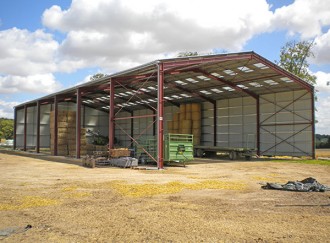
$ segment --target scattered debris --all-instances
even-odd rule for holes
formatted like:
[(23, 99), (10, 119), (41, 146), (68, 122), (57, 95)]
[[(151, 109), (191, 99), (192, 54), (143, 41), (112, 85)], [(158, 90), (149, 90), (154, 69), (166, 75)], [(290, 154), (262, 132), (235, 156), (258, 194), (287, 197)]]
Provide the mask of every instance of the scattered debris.
[(271, 183), (267, 183), (260, 188), (267, 189), (284, 190), (289, 191), (293, 191), (308, 192), (312, 191), (317, 192), (321, 192), (330, 191), (330, 187), (321, 184), (315, 179), (311, 177), (310, 177), (300, 181), (289, 181), (285, 184)]
[(21, 233), (26, 231), (32, 228), (32, 225), (28, 224), (27, 226), (23, 227), (11, 227), (0, 230), (0, 237), (7, 237), (13, 234)]

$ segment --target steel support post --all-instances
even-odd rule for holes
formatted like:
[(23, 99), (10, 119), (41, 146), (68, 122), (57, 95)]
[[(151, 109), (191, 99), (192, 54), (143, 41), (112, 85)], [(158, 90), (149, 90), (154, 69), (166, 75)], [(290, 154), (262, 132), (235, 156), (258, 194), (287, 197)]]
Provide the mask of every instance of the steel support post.
[(36, 145), (36, 153), (40, 153), (40, 118), (41, 116), (40, 111), (41, 113), (40, 101), (37, 101), (37, 130)]
[(57, 156), (58, 152), (58, 99), (56, 95), (54, 97), (54, 134), (53, 132), (54, 136), (53, 142), (54, 144), (54, 155)]
[(25, 105), (24, 108), (24, 135), (23, 150), (26, 151), (27, 149), (27, 105)]
[(81, 139), (81, 107), (82, 103), (81, 94), (82, 93), (80, 88), (77, 88), (76, 93), (76, 158), (79, 159), (80, 157)]
[[(130, 140), (131, 144), (130, 142), (131, 146), (133, 143), (133, 139), (132, 139), (134, 136), (134, 119), (133, 118), (130, 119), (130, 125), (131, 123), (130, 128), (130, 134), (131, 138)], [(134, 112), (132, 110), (131, 114), (131, 118), (132, 117), (134, 116)]]
[(311, 101), (312, 117), (312, 158), (315, 159), (316, 159), (315, 148), (315, 95), (314, 86), (311, 92), (310, 91), (311, 97)]
[(163, 165), (164, 153), (163, 149), (164, 145), (164, 68), (163, 63), (159, 62), (158, 65), (158, 91), (157, 96), (158, 94), (157, 105), (158, 109), (157, 110), (157, 156), (158, 169), (163, 169)]
[(115, 92), (114, 89), (114, 85), (115, 81), (111, 79), (110, 80), (110, 89), (109, 106), (109, 149), (113, 149), (114, 147), (114, 137), (115, 127), (114, 114), (115, 116), (114, 109), (115, 111), (114, 96)]
[(217, 107), (216, 100), (213, 104), (213, 117), (214, 115), (213, 119), (215, 120), (213, 120), (214, 126), (214, 137), (213, 146), (217, 146)]
[(256, 138), (257, 146), (257, 155), (259, 156), (261, 155), (260, 146), (260, 128), (261, 130), (260, 121), (260, 97), (258, 96), (256, 100), (256, 119), (257, 139)]
[(17, 130), (17, 109), (15, 106), (14, 111), (14, 121), (13, 136), (14, 140), (13, 145), (13, 149), (16, 150), (17, 148), (17, 134), (16, 136)]

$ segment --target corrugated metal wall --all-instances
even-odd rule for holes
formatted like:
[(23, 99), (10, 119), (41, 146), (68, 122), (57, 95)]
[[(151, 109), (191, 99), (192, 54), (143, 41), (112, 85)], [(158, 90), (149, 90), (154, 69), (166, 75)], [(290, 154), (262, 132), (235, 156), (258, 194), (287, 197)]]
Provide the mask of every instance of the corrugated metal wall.
[[(311, 94), (305, 91), (289, 91), (289, 92), (270, 94), (260, 96), (260, 146), (261, 154), (270, 155), (288, 155), (297, 156), (312, 155), (313, 149), (312, 145), (313, 137), (312, 114), (312, 98)], [(241, 98), (218, 100), (216, 103), (217, 141), (216, 145), (222, 147), (257, 147), (257, 117), (256, 100), (251, 97), (241, 97)], [(108, 136), (108, 113), (99, 111), (88, 107), (83, 107), (82, 127), (100, 132), (103, 136)], [(213, 104), (205, 101), (202, 105), (202, 130), (201, 145), (210, 146), (214, 146), (214, 117)], [(133, 137), (141, 141), (154, 136), (154, 132), (153, 117), (147, 117), (133, 119)], [(41, 147), (49, 147), (50, 137), (49, 119), (51, 110), (51, 105), (41, 105)], [(29, 107), (27, 110), (27, 146), (30, 147), (36, 146), (36, 139), (37, 107)], [(116, 120), (115, 134), (120, 146), (129, 146), (132, 140), (124, 133), (131, 134), (131, 119)], [(24, 142), (24, 109), (17, 110), (17, 132), (16, 139), (17, 147), (22, 147)], [(165, 107), (164, 127), (167, 134), (167, 121), (172, 120), (174, 113), (178, 112), (180, 108), (173, 106)], [(77, 106), (73, 103), (59, 103), (59, 110), (75, 110)], [(132, 112), (134, 116), (152, 115), (153, 111), (145, 109)], [(121, 112), (116, 117), (124, 117), (131, 116), (129, 112)], [(157, 132), (156, 125), (155, 123), (155, 132)]]
[(311, 108), (312, 110), (311, 94), (305, 91), (295, 91), (293, 92), (289, 92), (265, 95), (260, 97), (260, 112), (261, 114), (260, 119), (261, 127), (260, 131), (261, 143), (261, 153), (267, 155), (288, 155), (297, 156), (312, 155), (312, 137), (313, 135), (311, 122), (312, 120), (312, 115)]

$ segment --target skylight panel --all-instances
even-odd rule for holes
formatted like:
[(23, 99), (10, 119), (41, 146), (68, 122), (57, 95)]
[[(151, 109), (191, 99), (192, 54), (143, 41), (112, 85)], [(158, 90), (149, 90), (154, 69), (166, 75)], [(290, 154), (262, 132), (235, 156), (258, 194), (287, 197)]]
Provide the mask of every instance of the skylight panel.
[(165, 96), (164, 99), (169, 100), (173, 100), (173, 98)]
[(200, 80), (207, 81), (211, 79), (205, 76), (201, 75), (196, 77), (200, 79), (202, 79)]
[(266, 69), (270, 68), (262, 63), (257, 63), (252, 65), (256, 66), (258, 68), (262, 69)]
[(153, 90), (157, 90), (155, 87), (149, 86), (148, 89)]
[(183, 97), (176, 95), (175, 95), (170, 96), (176, 99), (181, 99)]
[(269, 79), (270, 80), (265, 80), (264, 83), (266, 83), (272, 86), (272, 85), (276, 85), (279, 84), (279, 83), (273, 80)]
[(250, 85), (257, 88), (257, 87), (261, 87), (264, 86), (256, 82), (252, 82), (248, 84), (250, 84)]
[(229, 69), (225, 69), (227, 70), (222, 71), (228, 75), (233, 76), (237, 75), (238, 74), (233, 71)]
[(287, 83), (290, 83), (294, 81), (292, 80), (287, 77), (283, 77), (279, 79), (281, 79), (281, 80)]
[(212, 75), (219, 78), (221, 78), (225, 77), (215, 72), (214, 72), (210, 74)]
[(191, 83), (197, 83), (200, 82), (192, 78), (187, 78), (186, 80)]
[(198, 92), (208, 95), (211, 95), (212, 93), (206, 90), (202, 90)]
[(150, 92), (150, 90), (144, 88), (140, 88), (141, 91), (146, 92)]
[(231, 92), (236, 90), (232, 88), (227, 86), (228, 87), (223, 87), (224, 90), (230, 91)]
[(236, 68), (241, 71), (247, 73), (255, 71), (251, 69), (250, 68), (245, 66), (241, 66), (241, 67)]
[(210, 90), (216, 93), (222, 93), (223, 91), (216, 88), (214, 88), (212, 89)]
[(180, 80), (175, 80), (177, 81), (173, 81), (176, 83), (182, 85), (187, 85), (187, 83)]
[(242, 84), (241, 84), (237, 85), (237, 86), (243, 89), (248, 89), (248, 87)]
[(191, 95), (185, 94), (181, 94), (181, 96), (186, 98), (193, 97)]

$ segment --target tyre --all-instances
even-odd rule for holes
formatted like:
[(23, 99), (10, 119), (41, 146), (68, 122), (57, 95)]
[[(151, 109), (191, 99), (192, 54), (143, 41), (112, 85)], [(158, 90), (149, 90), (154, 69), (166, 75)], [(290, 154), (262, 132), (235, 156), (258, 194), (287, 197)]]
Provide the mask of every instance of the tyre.
[(229, 154), (229, 159), (232, 160), (236, 160), (237, 156), (237, 155), (236, 151), (230, 151)]

